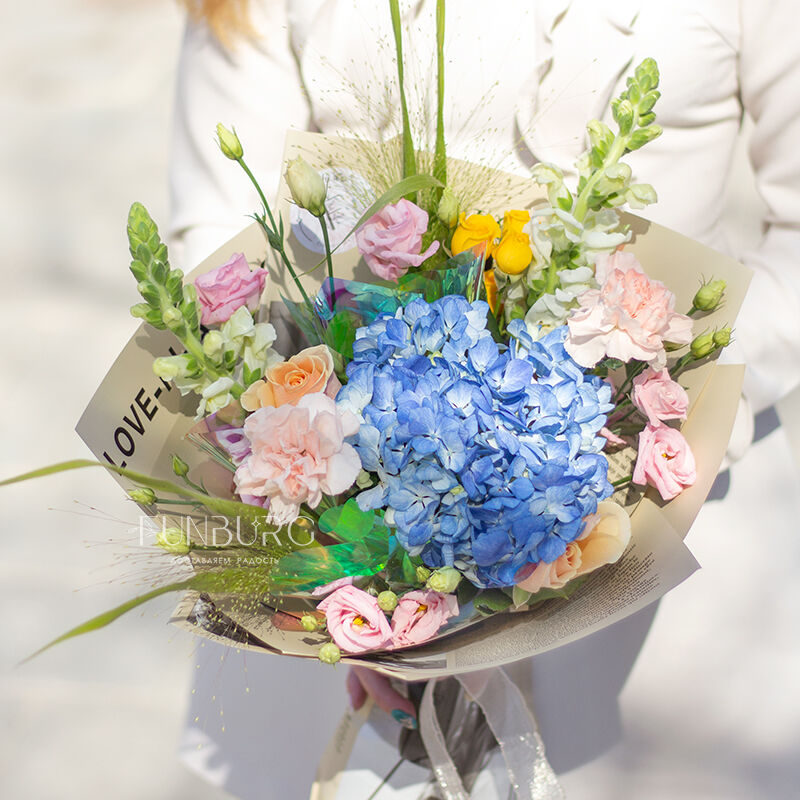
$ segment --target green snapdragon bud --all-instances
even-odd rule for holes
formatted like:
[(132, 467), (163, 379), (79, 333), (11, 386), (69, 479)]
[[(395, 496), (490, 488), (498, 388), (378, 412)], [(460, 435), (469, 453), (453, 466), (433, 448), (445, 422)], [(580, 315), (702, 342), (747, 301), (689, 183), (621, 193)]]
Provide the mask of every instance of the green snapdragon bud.
[(461, 574), (455, 569), (451, 567), (444, 567), (436, 570), (431, 574), (427, 581), (427, 587), (432, 590), (444, 594), (448, 594), (454, 592), (461, 580)]
[(377, 595), (377, 600), (378, 606), (384, 611), (388, 613), (392, 612), (398, 606), (398, 596), (392, 591), (386, 590)]
[(325, 212), (325, 203), (327, 192), (327, 188), (321, 175), (300, 156), (289, 161), (285, 174), (285, 178), (293, 199), (298, 206), (309, 211), (313, 216), (321, 217)]
[(690, 348), (692, 356), (696, 359), (700, 359), (705, 357), (712, 353), (717, 347), (714, 342), (714, 334), (710, 331), (697, 336), (691, 343)]
[(191, 550), (192, 546), (185, 531), (180, 528), (174, 527), (167, 527), (160, 530), (156, 538), (156, 544), (169, 553), (173, 555), (186, 555)]
[(156, 496), (154, 490), (144, 487), (142, 488), (136, 488), (128, 491), (128, 495), (133, 501), (142, 505), (153, 505), (156, 501)]
[(722, 298), (727, 285), (725, 280), (718, 279), (703, 283), (693, 299), (693, 306), (699, 310), (709, 312), (717, 308)]
[(182, 478), (188, 474), (189, 470), (188, 464), (176, 454), (173, 454), (172, 459), (172, 468), (175, 475)]
[(313, 632), (317, 630), (319, 626), (319, 622), (317, 618), (311, 614), (307, 614), (302, 616), (300, 621), (302, 626), (305, 631), (309, 632)]
[(727, 325), (722, 328), (715, 331), (713, 335), (713, 340), (716, 347), (722, 348), (727, 346), (730, 344), (732, 337), (732, 329)]
[(445, 224), (448, 228), (454, 228), (458, 222), (459, 212), (459, 204), (457, 198), (449, 186), (444, 188), (437, 210), (437, 215), (440, 221)]
[(243, 149), (240, 141), (234, 130), (229, 130), (220, 123), (218, 123), (216, 129), (218, 140), (218, 145), (223, 154), (228, 158), (232, 160), (240, 160), (243, 156)]
[(318, 653), (318, 657), (321, 662), (328, 664), (334, 664), (340, 661), (341, 657), (341, 652), (339, 648), (336, 644), (330, 642), (322, 645)]

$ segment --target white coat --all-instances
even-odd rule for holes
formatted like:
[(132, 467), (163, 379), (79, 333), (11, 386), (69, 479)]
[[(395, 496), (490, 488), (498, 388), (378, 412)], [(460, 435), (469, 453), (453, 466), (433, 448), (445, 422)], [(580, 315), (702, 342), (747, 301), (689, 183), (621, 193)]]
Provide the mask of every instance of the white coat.
[[(628, 158), (638, 180), (654, 184), (660, 201), (643, 215), (723, 251), (729, 249), (720, 221), (731, 160), (744, 113), (753, 118), (750, 158), (764, 207), (763, 238), (753, 250), (733, 254), (756, 271), (736, 332), (741, 354), (748, 366), (745, 393), (755, 411), (765, 409), (800, 382), (800, 49), (790, 31), (796, 22), (797, 0), (608, 0), (507, 0), (493, 4), (450, 0), (446, 22), (447, 135), (449, 154), (520, 172), (537, 160), (553, 161), (567, 171), (585, 146), (584, 123), (604, 113), (634, 65), (648, 55), (660, 64), (662, 97), (655, 110), (664, 135)], [(201, 25), (188, 26), (180, 61), (171, 164), (173, 254), (190, 267), (245, 225), (257, 201), (243, 174), (216, 149), (213, 133), (217, 121), (237, 127), (249, 164), (266, 188), (276, 186), (286, 127), (372, 136), (376, 127), (389, 134), (398, 117), (384, 115), (386, 90), (394, 91), (396, 76), (387, 4), (373, 0), (255, 0), (253, 18), (260, 35), (225, 52)], [(288, 659), (248, 658), (245, 676), (240, 657), (231, 653), (221, 665), (200, 668), (190, 715), (184, 743), (188, 762), (241, 798), (304, 797), (317, 756), (343, 705), (343, 671)], [(616, 700), (649, 628), (654, 609), (516, 669), (518, 681), (533, 681), (532, 696), (551, 762), (559, 772), (573, 769), (610, 747), (621, 735)], [(407, 83), (429, 88), (434, 65), (433, 0), (403, 1)], [(714, 520), (717, 525), (742, 519), (734, 497), (727, 498), (730, 516)], [(226, 733), (211, 719), (219, 713), (209, 697), (224, 705)], [(411, 91), (410, 108), (423, 107), (431, 95)], [(764, 463), (790, 469), (789, 462), (764, 453)], [(374, 782), (348, 796), (369, 795)]]

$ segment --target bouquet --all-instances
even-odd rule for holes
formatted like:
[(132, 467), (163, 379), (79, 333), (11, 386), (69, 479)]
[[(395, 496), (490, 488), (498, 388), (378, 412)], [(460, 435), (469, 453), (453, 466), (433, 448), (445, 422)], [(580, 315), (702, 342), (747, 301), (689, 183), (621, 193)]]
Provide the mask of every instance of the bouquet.
[(710, 487), (732, 426), (742, 369), (715, 365), (715, 357), (731, 341), (733, 320), (748, 284), (744, 269), (705, 248), (620, 209), (640, 209), (657, 198), (652, 186), (634, 183), (624, 156), (660, 135), (653, 108), (658, 98), (657, 64), (649, 58), (637, 67), (612, 107), (616, 131), (594, 119), (573, 190), (555, 165), (537, 164), (530, 180), (447, 159), (440, 115), (433, 154), (416, 150), (405, 112), (402, 137), (378, 144), (306, 134), (289, 135), (279, 201), (274, 210), (247, 164), (243, 145), (233, 130), (218, 125), (219, 149), (249, 175), (262, 200), (253, 224), (189, 276), (171, 267), (156, 226), (144, 207), (134, 203), (128, 220), (131, 266), (142, 301), (131, 310), (144, 324), (124, 350), (79, 423), (79, 431), (100, 460), (59, 464), (12, 480), (98, 464), (116, 475), (142, 510), (141, 536), (174, 560), (175, 578), (61, 636), (57, 641), (98, 628), (158, 594), (184, 592), (173, 622), (236, 647), (368, 666), (400, 679), (429, 679), (496, 666), (566, 643), (637, 611), (677, 584), (697, 567), (681, 541)]

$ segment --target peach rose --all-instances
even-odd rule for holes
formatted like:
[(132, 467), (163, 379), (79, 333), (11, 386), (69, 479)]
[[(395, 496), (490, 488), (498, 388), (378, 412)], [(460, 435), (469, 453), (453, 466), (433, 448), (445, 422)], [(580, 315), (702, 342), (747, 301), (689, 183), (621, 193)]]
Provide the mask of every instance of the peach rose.
[(341, 385), (334, 373), (334, 361), (326, 344), (307, 348), (284, 362), (270, 366), (263, 379), (254, 383), (241, 395), (240, 402), (245, 411), (253, 411), (265, 407), (277, 407), (285, 404), (296, 405), (302, 396), (309, 394), (322, 392), (334, 399)]
[(630, 541), (631, 531), (630, 518), (623, 508), (611, 501), (604, 501), (598, 504), (597, 512), (585, 518), (585, 527), (579, 538), (568, 544), (564, 553), (552, 563), (539, 562), (528, 576), (523, 569), (519, 571), (517, 587), (534, 594), (543, 589), (561, 589), (572, 580), (605, 565), (616, 562), (621, 556)]
[(696, 481), (696, 466), (693, 454), (683, 435), (677, 430), (662, 424), (653, 425), (649, 423), (639, 435), (638, 454), (633, 476), (633, 482), (642, 485), (648, 484), (657, 489), (664, 500), (671, 500)]
[(686, 419), (690, 399), (681, 385), (672, 380), (667, 369), (659, 371), (648, 368), (645, 372), (633, 379), (632, 399), (633, 403), (641, 412), (645, 414), (652, 425), (656, 425), (662, 421), (674, 419)]
[(687, 316), (674, 311), (675, 296), (664, 284), (648, 277), (632, 254), (618, 251), (598, 258), (595, 276), (601, 287), (586, 291), (577, 298), (580, 306), (567, 321), (569, 332), (564, 347), (577, 363), (585, 367), (591, 367), (607, 356), (627, 362), (633, 359), (647, 362), (657, 369), (662, 369), (666, 364), (665, 342), (688, 344), (692, 337), (692, 320)]

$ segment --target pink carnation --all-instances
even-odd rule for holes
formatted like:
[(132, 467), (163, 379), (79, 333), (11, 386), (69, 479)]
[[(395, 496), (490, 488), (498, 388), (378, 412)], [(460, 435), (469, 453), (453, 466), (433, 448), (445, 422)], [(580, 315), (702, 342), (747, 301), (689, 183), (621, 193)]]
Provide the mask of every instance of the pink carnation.
[(323, 393), (304, 395), (296, 404), (260, 408), (247, 417), (244, 424), (244, 432), (253, 451), (236, 470), (235, 483), (239, 494), (270, 498), (270, 511), (276, 524), (287, 524), (297, 518), (302, 502), (316, 508), (324, 494), (337, 495), (352, 486), (361, 468), (361, 462), (355, 449), (343, 440), (359, 431), (359, 421), (351, 412), (338, 409), (334, 401)]
[(349, 653), (359, 653), (383, 648), (391, 641), (392, 632), (385, 614), (378, 605), (376, 598), (351, 585), (345, 585), (335, 591), (318, 605), (317, 609), (325, 614), (328, 631), (336, 644), (343, 651)]
[(362, 225), (356, 233), (356, 243), (370, 270), (378, 277), (395, 282), (412, 266), (418, 266), (438, 250), (439, 242), (434, 240), (425, 252), (421, 254), (422, 236), (426, 231), (428, 223), (428, 213), (404, 198), (395, 203), (385, 206)]
[(638, 455), (633, 475), (633, 482), (642, 485), (648, 484), (657, 489), (664, 500), (671, 500), (696, 481), (696, 468), (694, 456), (684, 436), (677, 430), (662, 424), (654, 425), (649, 423), (639, 435)]
[(420, 644), (432, 638), (447, 620), (459, 613), (457, 601), (455, 595), (446, 595), (430, 590), (416, 590), (407, 593), (400, 598), (392, 617), (393, 647), (406, 647)]
[(672, 380), (667, 369), (659, 371), (648, 368), (645, 372), (633, 379), (632, 400), (634, 405), (645, 415), (653, 427), (662, 421), (674, 419), (686, 419), (690, 399), (681, 385)]
[(236, 310), (245, 305), (251, 312), (257, 308), (266, 280), (266, 270), (259, 268), (251, 271), (247, 261), (242, 253), (233, 255), (228, 262), (198, 277), (194, 282), (201, 309), (201, 323), (206, 326), (226, 322)]
[(596, 277), (601, 288), (585, 291), (578, 299), (580, 306), (567, 321), (569, 331), (564, 349), (582, 366), (591, 367), (607, 356), (627, 362), (634, 359), (650, 363), (657, 370), (666, 365), (664, 342), (688, 344), (692, 336), (692, 322), (689, 317), (674, 311), (675, 297), (665, 285), (648, 277), (632, 254), (620, 251), (599, 258), (596, 267)]

